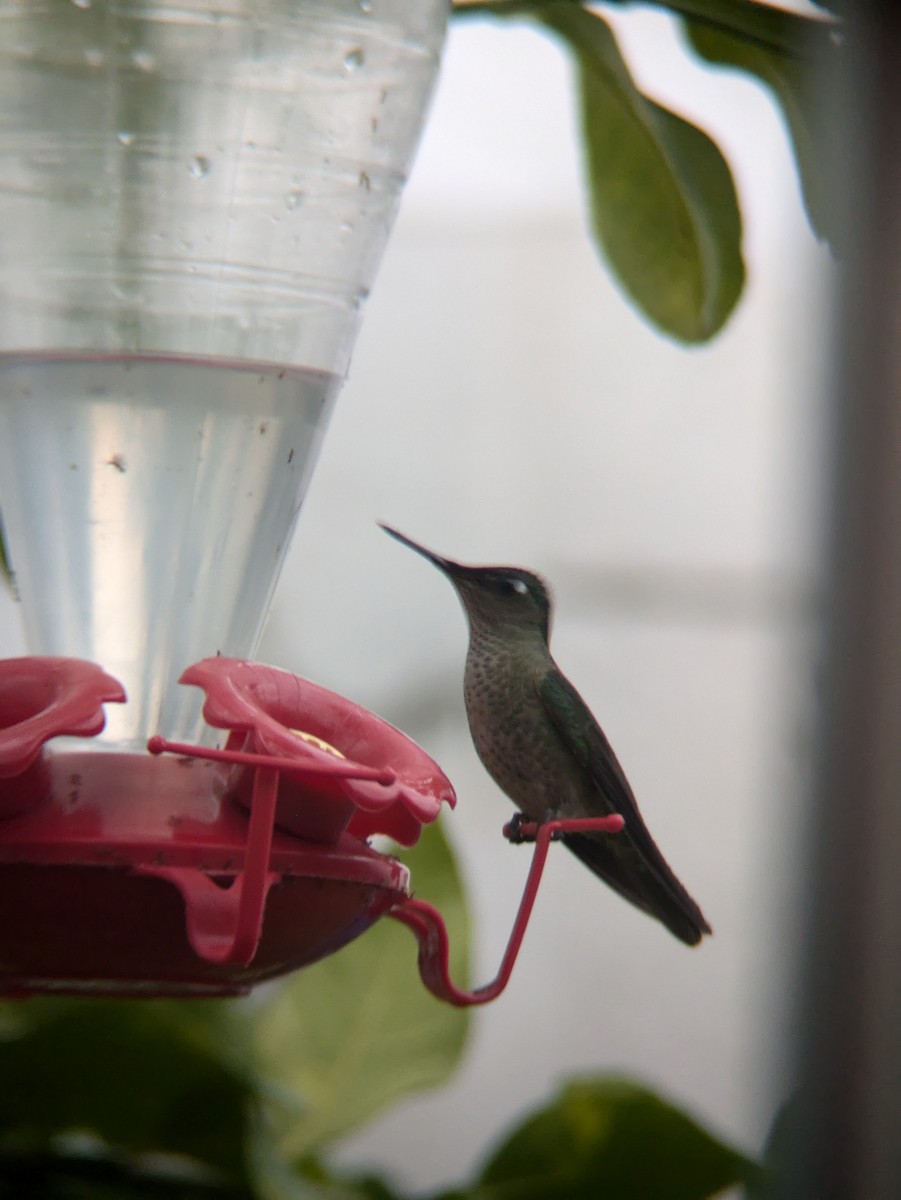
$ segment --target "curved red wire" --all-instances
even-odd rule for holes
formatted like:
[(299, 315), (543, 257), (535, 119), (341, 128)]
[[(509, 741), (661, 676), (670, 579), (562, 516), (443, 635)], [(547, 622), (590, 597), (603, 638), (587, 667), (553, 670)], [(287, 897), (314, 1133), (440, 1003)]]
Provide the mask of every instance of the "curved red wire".
[(535, 839), (535, 849), (523, 893), (498, 973), (492, 981), (472, 991), (460, 990), (449, 977), (449, 940), (446, 926), (439, 912), (427, 902), (412, 898), (391, 910), (389, 915), (412, 930), (419, 944), (418, 964), (423, 984), (438, 998), (460, 1008), (484, 1004), (494, 1000), (505, 990), (515, 965), (537, 894), (551, 841), (565, 833), (586, 832), (604, 832), (614, 834), (622, 830), (624, 823), (622, 816), (614, 814), (607, 817), (549, 821), (542, 824), (522, 822), (517, 827), (517, 837), (523, 840)]

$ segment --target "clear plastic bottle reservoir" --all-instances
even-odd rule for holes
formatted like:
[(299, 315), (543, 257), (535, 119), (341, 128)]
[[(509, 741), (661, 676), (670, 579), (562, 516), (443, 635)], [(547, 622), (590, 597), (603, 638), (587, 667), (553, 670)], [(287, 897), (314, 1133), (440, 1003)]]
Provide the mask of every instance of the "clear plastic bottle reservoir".
[(123, 682), (128, 706), (110, 710), (106, 744), (137, 745), (155, 730), (180, 739), (196, 733), (197, 702), (178, 696), (177, 677), (189, 663), (212, 654), (251, 655), (393, 218), (435, 79), (446, 17), (444, 0), (60, 0), (4, 0), (0, 51), (0, 510), (21, 604), (29, 652), (90, 658)]

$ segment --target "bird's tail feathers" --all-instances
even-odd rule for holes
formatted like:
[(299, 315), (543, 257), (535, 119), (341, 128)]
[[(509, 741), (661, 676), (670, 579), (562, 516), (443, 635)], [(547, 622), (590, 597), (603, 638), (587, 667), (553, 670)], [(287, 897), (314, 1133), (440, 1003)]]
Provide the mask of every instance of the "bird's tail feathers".
[(588, 834), (570, 834), (562, 838), (568, 848), (586, 865), (624, 898), (643, 911), (661, 921), (678, 939), (691, 946), (698, 944), (704, 935), (713, 932), (699, 907), (660, 856), (660, 862), (656, 870), (652, 868), (636, 854), (634, 870), (624, 870), (623, 847), (614, 848), (613, 841), (605, 837)]

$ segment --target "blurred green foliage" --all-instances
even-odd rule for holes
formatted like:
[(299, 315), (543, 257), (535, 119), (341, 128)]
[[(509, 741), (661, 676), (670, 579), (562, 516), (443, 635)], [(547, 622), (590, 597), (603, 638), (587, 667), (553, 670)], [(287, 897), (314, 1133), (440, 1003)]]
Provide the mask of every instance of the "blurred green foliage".
[(443, 1200), (544, 1200), (552, 1196), (572, 1200), (634, 1200), (642, 1196), (658, 1200), (703, 1200), (737, 1184), (746, 1184), (759, 1173), (755, 1164), (717, 1139), (676, 1108), (634, 1081), (607, 1076), (568, 1083), (549, 1105), (532, 1116), (502, 1142), (470, 1189), (450, 1194)]
[[(469, 1014), (442, 1006), (419, 983), (415, 940), (402, 926), (385, 919), (347, 948), (245, 1001), (146, 1001), (43, 998), (0, 1004), (0, 1194), (3, 1198), (4, 1160), (14, 1173), (39, 1163), (43, 1172), (58, 1157), (68, 1178), (84, 1135), (92, 1172), (103, 1159), (105, 1171), (134, 1175), (147, 1155), (186, 1159), (203, 1178), (191, 1185), (263, 1196), (294, 1196), (304, 1162), (399, 1097), (446, 1081), (464, 1049)], [(441, 906), (454, 948), (453, 970), (464, 980), (467, 968), (468, 921), (462, 888), (451, 852), (439, 828), (431, 828), (404, 856), (419, 891)]]
[[(400, 1098), (448, 1081), (464, 1052), (469, 1013), (437, 1002), (418, 980), (415, 941), (404, 927), (386, 919), (336, 954), (243, 1001), (145, 1001), (43, 998), (0, 1004), (0, 1200), (114, 1200), (148, 1197), (182, 1200), (404, 1200), (387, 1179), (348, 1177), (329, 1166), (329, 1153), (343, 1138)], [(602, 1077), (574, 1082), (506, 1137), (475, 1178), (433, 1200), (634, 1200), (700, 1200), (734, 1184), (754, 1185), (761, 1169), (652, 1092), (628, 1080)], [(417, 848), (403, 852), (418, 893), (440, 907), (449, 928), (455, 981), (466, 985), (468, 921), (461, 883), (448, 845), (438, 827), (426, 831)]]
[[(404, 1095), (436, 1086), (446, 1080), (462, 1056), (469, 1020), (465, 1010), (447, 1008), (423, 988), (418, 975), (416, 942), (410, 932), (395, 921), (385, 920), (339, 953), (294, 976), (272, 994), (254, 1020), (254, 1045), (268, 1084), (281, 1098), (276, 1117), (280, 1151), (297, 1161), (319, 1151)], [(417, 846), (399, 853), (409, 867), (417, 893), (440, 909), (449, 932), (452, 951), (451, 974), (459, 982), (467, 977), (468, 918), (462, 888), (450, 850), (439, 828), (426, 830)]]
[[(528, 21), (558, 37), (572, 58), (581, 108), (581, 126), (589, 223), (599, 251), (627, 297), (657, 330), (689, 345), (714, 337), (729, 319), (744, 289), (741, 206), (725, 155), (709, 134), (649, 97), (637, 86), (604, 13), (630, 8), (630, 0), (591, 4), (576, 0), (457, 0), (454, 11), (460, 17), (484, 16)], [(805, 207), (814, 234), (836, 246), (837, 236), (833, 197), (826, 175), (828, 129), (817, 84), (828, 78), (845, 48), (843, 28), (831, 20), (811, 18), (751, 0), (643, 0), (678, 16), (688, 49), (706, 65), (737, 69), (768, 88), (783, 114), (797, 164)]]

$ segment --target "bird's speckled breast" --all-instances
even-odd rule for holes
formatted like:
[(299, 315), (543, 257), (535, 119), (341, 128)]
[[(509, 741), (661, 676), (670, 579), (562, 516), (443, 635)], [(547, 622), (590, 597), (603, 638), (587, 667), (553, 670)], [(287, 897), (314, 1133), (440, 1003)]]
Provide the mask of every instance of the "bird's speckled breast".
[(525, 665), (508, 640), (503, 642), (484, 635), (471, 640), (464, 676), (464, 696), (471, 734), (479, 757), (499, 787), (533, 820), (542, 820), (550, 812), (563, 815), (570, 809), (578, 810), (581, 789), (568, 754), (549, 722), (538, 692), (540, 681), (553, 664), (549, 654), (545, 659), (536, 656), (534, 663)]

